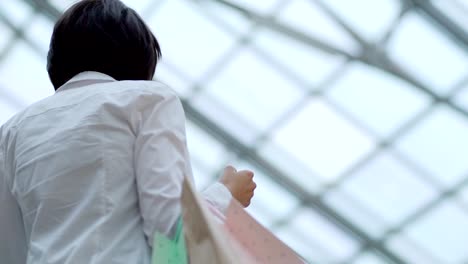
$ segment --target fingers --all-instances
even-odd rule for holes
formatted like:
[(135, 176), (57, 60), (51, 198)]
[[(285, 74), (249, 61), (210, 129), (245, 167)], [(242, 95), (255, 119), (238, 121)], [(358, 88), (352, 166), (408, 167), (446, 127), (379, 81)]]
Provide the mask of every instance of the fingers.
[(253, 179), (254, 175), (255, 174), (251, 171), (247, 170), (243, 170), (238, 172), (237, 171), (237, 175), (241, 177), (245, 177), (244, 184), (244, 191), (247, 193), (253, 192), (257, 186)]
[(237, 171), (233, 166), (229, 165), (227, 166), (226, 166), (224, 170), (224, 174), (233, 174), (237, 172)]
[(248, 207), (251, 203), (251, 201), (254, 195), (254, 191), (253, 190), (251, 191), (250, 192), (245, 194), (243, 198), (244, 198), (241, 202), (241, 203), (244, 207)]
[(257, 186), (253, 179), (255, 174), (249, 170), (242, 170), (238, 171), (232, 166), (227, 165), (224, 170), (224, 174), (220, 180), (229, 190), (235, 199), (239, 201), (244, 207), (248, 207), (251, 203), (251, 199), (252, 199), (254, 195), (254, 191)]
[(254, 195), (254, 190), (255, 190), (257, 186), (255, 182), (253, 180), (248, 184), (250, 185), (246, 186), (245, 191), (243, 198), (244, 198), (242, 202), (241, 203), (245, 208), (249, 206)]
[(253, 180), (248, 186), (247, 189), (252, 192), (256, 189), (257, 185)]
[(240, 171), (236, 174), (240, 177), (243, 177), (244, 179), (244, 190), (247, 192), (253, 192), (253, 191), (256, 187), (257, 186), (253, 179), (254, 175), (255, 174), (251, 171), (245, 170), (241, 171)]
[(237, 173), (239, 176), (243, 176), (249, 179), (252, 179), (254, 177), (254, 173), (252, 171), (246, 170), (240, 170), (242, 171), (238, 171)]

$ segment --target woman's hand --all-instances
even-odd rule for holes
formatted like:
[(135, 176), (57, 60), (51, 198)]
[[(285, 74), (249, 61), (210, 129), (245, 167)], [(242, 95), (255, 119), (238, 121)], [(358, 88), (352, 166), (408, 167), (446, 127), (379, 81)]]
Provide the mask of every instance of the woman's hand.
[(244, 207), (248, 207), (254, 194), (254, 191), (256, 187), (256, 183), (253, 180), (254, 172), (246, 170), (238, 171), (232, 166), (227, 166), (224, 171), (223, 175), (219, 181), (226, 186), (229, 190), (234, 198), (240, 202)]

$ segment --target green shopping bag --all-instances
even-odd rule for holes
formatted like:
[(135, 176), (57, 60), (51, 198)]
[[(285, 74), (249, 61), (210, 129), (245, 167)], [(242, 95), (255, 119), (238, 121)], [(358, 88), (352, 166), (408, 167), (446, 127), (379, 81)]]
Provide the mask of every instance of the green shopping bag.
[(178, 222), (177, 227), (176, 234), (174, 240), (172, 240), (161, 234), (157, 232), (154, 237), (152, 260), (153, 264), (188, 264), (187, 256), (187, 252), (186, 248), (184, 235), (183, 230), (183, 221), (181, 217)]

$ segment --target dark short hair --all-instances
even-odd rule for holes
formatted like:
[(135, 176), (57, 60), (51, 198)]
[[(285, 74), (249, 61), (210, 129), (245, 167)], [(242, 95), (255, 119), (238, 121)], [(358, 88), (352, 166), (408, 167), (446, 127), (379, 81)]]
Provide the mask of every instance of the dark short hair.
[(61, 16), (55, 25), (51, 40), (47, 61), (47, 68), (50, 79), (56, 90), (78, 73), (86, 71), (97, 71), (108, 75), (117, 80), (152, 80), (157, 63), (161, 56), (161, 50), (157, 40), (149, 28), (135, 11), (118, 0), (82, 0), (71, 7)]

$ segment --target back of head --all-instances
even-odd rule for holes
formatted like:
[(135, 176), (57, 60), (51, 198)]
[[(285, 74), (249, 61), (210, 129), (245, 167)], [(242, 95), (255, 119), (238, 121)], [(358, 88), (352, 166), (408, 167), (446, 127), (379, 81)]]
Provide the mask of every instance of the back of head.
[(84, 71), (96, 71), (109, 75), (117, 80), (152, 80), (157, 62), (161, 55), (160, 46), (149, 28), (134, 10), (126, 6), (120, 0), (82, 0), (66, 11), (55, 25), (49, 49), (47, 67), (50, 78), (56, 90), (77, 74)]

